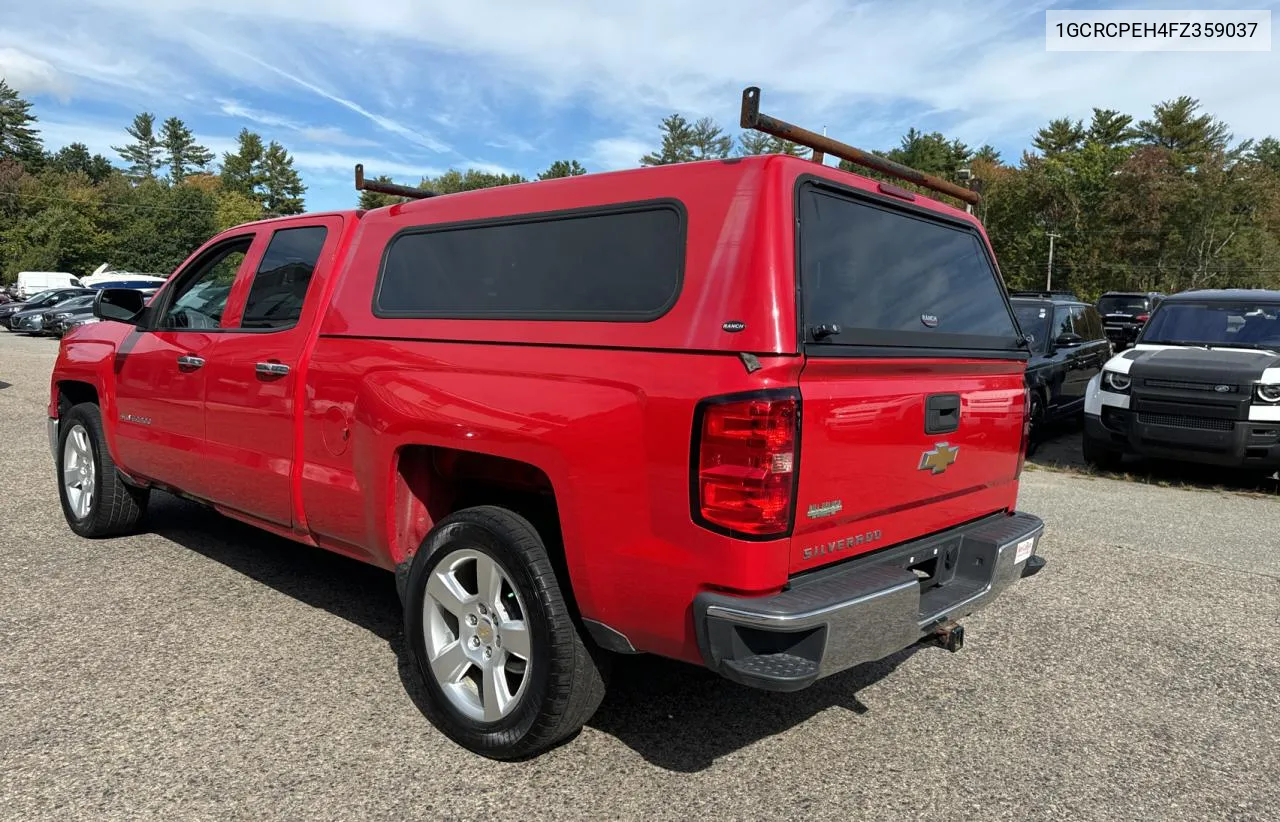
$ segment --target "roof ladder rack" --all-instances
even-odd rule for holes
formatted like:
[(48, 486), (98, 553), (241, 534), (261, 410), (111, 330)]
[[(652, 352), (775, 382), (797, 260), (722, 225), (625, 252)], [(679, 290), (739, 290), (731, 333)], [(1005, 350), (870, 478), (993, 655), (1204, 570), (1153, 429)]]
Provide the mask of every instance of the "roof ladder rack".
[(822, 163), (827, 154), (884, 174), (955, 198), (972, 206), (981, 203), (981, 196), (975, 191), (925, 173), (913, 168), (875, 155), (767, 115), (760, 112), (760, 88), (753, 86), (743, 90), (740, 126), (744, 129), (751, 129), (813, 149), (812, 161)]
[(375, 180), (366, 180), (364, 176), (364, 169), (362, 164), (355, 164), (355, 188), (359, 191), (368, 191), (398, 196), (413, 199), (421, 199), (438, 196), (438, 192), (391, 183), (387, 183)]

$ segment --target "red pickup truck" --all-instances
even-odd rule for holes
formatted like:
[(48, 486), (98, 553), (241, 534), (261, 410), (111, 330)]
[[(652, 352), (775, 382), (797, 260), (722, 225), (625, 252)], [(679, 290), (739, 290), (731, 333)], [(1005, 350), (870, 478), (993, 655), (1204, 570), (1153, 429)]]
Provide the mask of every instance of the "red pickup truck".
[(1026, 351), (981, 225), (965, 211), (822, 164), (780, 155), (590, 175), (424, 199), (381, 208), (266, 220), (227, 230), (196, 251), (145, 306), (135, 292), (104, 289), (94, 310), (101, 320), (66, 335), (52, 375), (48, 415), (63, 510), (71, 529), (87, 538), (126, 533), (138, 525), (152, 488), (192, 498), (265, 530), (396, 571), (409, 647), (425, 682), (432, 721), (458, 743), (494, 759), (531, 755), (570, 735), (587, 721), (602, 699), (609, 653), (652, 653), (703, 665), (745, 685), (784, 692), (934, 637), (956, 647), (962, 636), (956, 623), (1027, 572), (1044, 526), (1015, 507), (1027, 436)]

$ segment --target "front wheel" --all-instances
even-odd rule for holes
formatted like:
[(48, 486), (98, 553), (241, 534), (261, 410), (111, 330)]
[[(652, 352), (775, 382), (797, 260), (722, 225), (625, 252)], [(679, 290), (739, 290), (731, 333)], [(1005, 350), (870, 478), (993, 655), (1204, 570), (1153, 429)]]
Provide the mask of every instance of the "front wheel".
[(59, 423), (59, 442), (57, 466), (61, 504), (67, 523), (74, 532), (85, 537), (100, 537), (128, 533), (134, 530), (142, 517), (149, 497), (149, 490), (127, 484), (117, 470), (106, 443), (99, 407), (92, 403), (83, 403), (73, 407), (62, 416)]
[(491, 759), (512, 759), (539, 753), (579, 730), (597, 709), (605, 693), (603, 663), (586, 643), (574, 623), (541, 537), (527, 520), (504, 508), (481, 506), (460, 511), (442, 520), (425, 540), (413, 562), (406, 589), (405, 630), (411, 652), (427, 690), (426, 713), (435, 726), (461, 746)]

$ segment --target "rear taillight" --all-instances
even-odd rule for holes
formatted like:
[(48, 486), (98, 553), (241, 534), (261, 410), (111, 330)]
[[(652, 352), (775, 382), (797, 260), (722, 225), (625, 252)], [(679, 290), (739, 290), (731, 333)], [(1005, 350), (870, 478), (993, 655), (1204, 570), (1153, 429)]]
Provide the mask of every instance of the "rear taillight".
[(1136, 316), (1135, 319), (1137, 322), (1144, 323), (1148, 320), (1150, 315), (1145, 313)]
[(696, 415), (693, 448), (693, 504), (695, 519), (707, 527), (736, 536), (761, 538), (783, 536), (791, 530), (796, 470), (800, 400), (797, 392), (770, 392), (750, 395), (710, 399), (701, 404)]
[(1019, 478), (1024, 468), (1027, 451), (1029, 445), (1031, 432), (1031, 395), (1029, 387), (1024, 387), (1024, 404), (1021, 434), (1018, 459), (1015, 479)]

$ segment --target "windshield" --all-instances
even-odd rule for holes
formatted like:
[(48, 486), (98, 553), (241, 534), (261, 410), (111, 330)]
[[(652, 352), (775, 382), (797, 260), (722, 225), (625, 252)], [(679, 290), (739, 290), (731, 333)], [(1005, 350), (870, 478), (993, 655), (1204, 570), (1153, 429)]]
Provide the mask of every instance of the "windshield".
[(1174, 302), (1162, 304), (1147, 324), (1139, 342), (1153, 344), (1179, 344), (1228, 346), (1254, 348), (1280, 349), (1280, 304), (1211, 302), (1199, 303)]
[(1109, 296), (1099, 299), (1098, 310), (1101, 314), (1117, 313), (1136, 314), (1146, 313), (1150, 308), (1148, 300), (1140, 296)]
[(1018, 347), (1014, 322), (979, 234), (970, 229), (874, 204), (812, 185), (802, 189), (800, 201), (800, 273), (805, 325), (811, 330), (825, 325), (840, 330), (824, 339), (824, 344), (957, 349), (1013, 350)]
[(1044, 353), (1047, 339), (1047, 328), (1049, 320), (1050, 305), (1039, 302), (1020, 302), (1014, 299), (1011, 303), (1020, 328), (1025, 336), (1030, 339), (1032, 350), (1036, 353)]
[(57, 310), (70, 310), (92, 306), (96, 296), (92, 295), (88, 296), (74, 297), (59, 303), (54, 306)]

